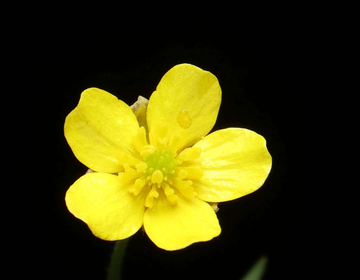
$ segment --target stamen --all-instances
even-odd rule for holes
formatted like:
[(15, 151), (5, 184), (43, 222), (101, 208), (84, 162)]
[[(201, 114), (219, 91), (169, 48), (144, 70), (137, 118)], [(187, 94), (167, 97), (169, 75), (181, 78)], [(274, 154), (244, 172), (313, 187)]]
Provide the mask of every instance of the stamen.
[(123, 166), (127, 164), (131, 166), (135, 165), (139, 163), (139, 159), (136, 158), (127, 153), (123, 152), (119, 152), (119, 155), (118, 153), (117, 158), (120, 164), (124, 165)]
[(170, 204), (174, 205), (178, 202), (178, 198), (180, 198), (176, 195), (175, 194), (171, 195), (167, 195), (167, 200), (168, 200)]
[(153, 187), (152, 185), (152, 188), (148, 194), (145, 200), (145, 207), (147, 207), (152, 208), (154, 204), (154, 198), (158, 198), (159, 194), (156, 190), (154, 185)]
[(145, 207), (152, 208), (154, 204), (154, 198), (149, 196), (150, 195), (148, 195), (145, 200), (145, 204), (144, 202)]
[(166, 126), (157, 126), (149, 132), (149, 134), (150, 144), (156, 147), (163, 146), (166, 144), (166, 137), (168, 130)]
[(178, 197), (175, 193), (174, 189), (173, 189), (169, 186), (170, 185), (164, 182), (164, 192), (169, 202), (169, 203), (173, 205), (177, 203)]
[(154, 171), (151, 177), (151, 181), (153, 184), (158, 183), (156, 184), (161, 184), (163, 180), (163, 173), (159, 170), (155, 170), (157, 171)]
[(143, 173), (145, 172), (147, 168), (147, 164), (144, 162), (140, 161), (139, 163), (135, 165), (136, 170), (139, 172)]
[(200, 179), (203, 175), (203, 169), (199, 168), (201, 167), (194, 166), (190, 166), (192, 167), (181, 167), (182, 170), (186, 171), (186, 178), (192, 180), (196, 179)]
[(124, 167), (125, 171), (118, 174), (118, 176), (120, 180), (123, 185), (127, 185), (129, 184), (135, 179), (139, 178), (139, 174), (136, 170), (132, 168), (127, 164), (125, 164)]
[(144, 159), (151, 154), (154, 153), (155, 149), (155, 147), (151, 145), (147, 145), (143, 147), (140, 153), (141, 157)]
[(176, 183), (176, 187), (185, 198), (189, 199), (193, 199), (197, 194), (194, 190), (194, 188), (190, 185), (192, 185), (192, 181), (191, 180), (188, 180), (184, 181), (177, 181)]
[(200, 157), (201, 153), (202, 153), (202, 149), (198, 147), (190, 147), (192, 148), (187, 148), (182, 151), (176, 159), (177, 163), (180, 164), (183, 162), (192, 161)]
[[(138, 132), (132, 139), (133, 148), (132, 150), (133, 154), (120, 154), (120, 161), (125, 169), (118, 174), (122, 185), (128, 186), (128, 191), (136, 196), (140, 194), (145, 196), (144, 206), (150, 208), (155, 205), (155, 199), (166, 199), (171, 205), (175, 205), (181, 197), (191, 200), (197, 195), (194, 189), (192, 180), (196, 180), (201, 178), (203, 174), (200, 163), (193, 162), (201, 156), (202, 150), (198, 147), (193, 147), (182, 150), (187, 142), (187, 136), (188, 132), (184, 129), (169, 138), (168, 129), (166, 126), (157, 126), (150, 131), (149, 137), (151, 145), (147, 142), (146, 131), (144, 127), (139, 128)], [(184, 125), (187, 120), (183, 117)]]
[(151, 190), (148, 195), (148, 196), (156, 198), (160, 195), (159, 194), (156, 190), (154, 185)]
[(131, 193), (132, 193), (136, 196), (137, 196), (145, 185), (146, 185), (147, 182), (148, 181), (140, 178), (138, 179), (136, 179), (134, 184), (130, 187), (128, 191)]
[(178, 177), (176, 177), (180, 180), (182, 180), (186, 178), (187, 176), (187, 171), (183, 169), (181, 169), (178, 173)]

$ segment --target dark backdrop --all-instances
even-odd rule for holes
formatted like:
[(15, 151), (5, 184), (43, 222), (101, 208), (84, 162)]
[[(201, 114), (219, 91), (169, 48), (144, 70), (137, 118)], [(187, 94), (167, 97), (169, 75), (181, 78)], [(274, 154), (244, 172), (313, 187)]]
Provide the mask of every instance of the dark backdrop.
[(30, 61), (34, 66), (40, 61), (29, 84), (35, 91), (39, 110), (36, 119), (41, 135), (34, 140), (42, 152), (42, 176), (37, 188), (39, 202), (33, 204), (40, 225), (34, 233), (36, 237), (34, 252), (40, 248), (44, 250), (37, 266), (31, 266), (43, 274), (50, 273), (62, 279), (104, 279), (114, 243), (101, 240), (93, 236), (85, 224), (71, 215), (65, 206), (64, 199), (65, 192), (74, 181), (86, 172), (86, 168), (73, 155), (63, 135), (63, 125), (66, 115), (77, 105), (81, 92), (88, 87), (98, 87), (108, 91), (129, 104), (135, 102), (138, 95), (149, 97), (166, 71), (178, 63), (191, 63), (215, 74), (221, 84), (223, 100), (214, 130), (232, 126), (251, 129), (264, 136), (273, 159), (273, 168), (265, 184), (257, 192), (231, 202), (221, 203), (218, 216), (222, 229), (221, 235), (209, 242), (195, 244), (183, 250), (168, 252), (158, 249), (141, 230), (132, 237), (125, 257), (124, 270), (125, 279), (140, 279), (150, 276), (159, 279), (203, 278), (238, 279), (257, 258), (265, 253), (269, 259), (268, 269), (264, 279), (294, 279), (305, 271), (313, 269), (315, 253), (310, 253), (307, 246), (309, 236), (316, 240), (310, 232), (309, 217), (315, 215), (309, 209), (315, 199), (303, 190), (310, 187), (304, 184), (303, 175), (313, 171), (313, 163), (301, 164), (302, 153), (299, 137), (303, 139), (304, 128), (300, 125), (306, 120), (302, 114), (312, 109), (303, 107), (302, 97), (297, 94), (298, 82), (293, 82), (299, 73), (298, 66), (302, 64), (298, 49), (285, 30), (262, 29), (258, 32), (245, 32), (240, 28), (236, 38), (218, 30), (211, 40), (200, 40), (196, 37), (176, 36), (177, 40), (143, 34), (135, 37), (124, 33), (121, 28), (110, 29), (84, 25), (73, 29), (55, 28), (50, 37), (43, 37)]

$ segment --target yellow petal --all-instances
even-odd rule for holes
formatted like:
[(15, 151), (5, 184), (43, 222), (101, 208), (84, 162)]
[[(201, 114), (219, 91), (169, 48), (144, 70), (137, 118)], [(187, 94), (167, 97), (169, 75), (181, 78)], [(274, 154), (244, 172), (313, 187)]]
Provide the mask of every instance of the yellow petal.
[(182, 130), (187, 130), (188, 138), (183, 147), (189, 146), (193, 144), (210, 132), (216, 121), (221, 101), (221, 89), (216, 77), (211, 73), (189, 64), (180, 64), (169, 70), (162, 78), (156, 90), (151, 96), (148, 106), (147, 117), (148, 126), (150, 131), (159, 126), (165, 126), (169, 129), (167, 138), (171, 138), (175, 136)]
[(138, 231), (142, 225), (145, 210), (144, 205), (145, 197), (141, 195), (135, 196), (128, 192), (128, 187), (121, 185), (119, 178), (115, 175), (100, 173), (88, 173), (76, 181), (69, 189), (66, 194), (66, 204), (69, 210), (73, 215), (82, 220), (87, 224), (95, 236), (105, 240), (117, 240), (124, 239), (132, 235)]
[(173, 206), (168, 200), (162, 192), (157, 199), (153, 207), (146, 210), (144, 218), (144, 227), (147, 234), (152, 241), (159, 247), (166, 250), (176, 250), (184, 248), (196, 242), (207, 241), (219, 235), (221, 231), (216, 215), (211, 206), (207, 203), (196, 198), (189, 200), (179, 196), (177, 202)]
[(265, 139), (260, 135), (250, 130), (238, 128), (230, 128), (216, 131), (210, 134), (193, 146), (200, 147), (203, 151), (200, 157), (195, 161), (202, 162), (203, 175), (201, 179), (193, 181), (193, 186), (200, 199), (210, 202), (218, 202), (232, 200), (243, 196), (253, 192), (262, 186), (268, 175), (271, 169), (272, 163), (272, 159), (267, 149)]
[(78, 106), (68, 115), (65, 121), (64, 130), (65, 136), (73, 152), (78, 159), (80, 161), (92, 170), (107, 173), (115, 173), (120, 171), (122, 167), (121, 157), (122, 153), (127, 153), (127, 149), (132, 149), (131, 140), (138, 130), (138, 122), (130, 107), (116, 97), (105, 91), (95, 88), (91, 88), (84, 91), (81, 96)]

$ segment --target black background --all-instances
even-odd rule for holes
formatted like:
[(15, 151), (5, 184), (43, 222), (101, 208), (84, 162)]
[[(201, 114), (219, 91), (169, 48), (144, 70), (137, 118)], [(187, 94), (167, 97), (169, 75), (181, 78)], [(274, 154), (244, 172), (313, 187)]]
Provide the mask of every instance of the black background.
[[(309, 179), (316, 172), (316, 162), (308, 158), (304, 148), (310, 146), (305, 135), (309, 128), (308, 117), (313, 109), (310, 102), (304, 102), (304, 93), (298, 94), (307, 60), (300, 43), (291, 36), (296, 30), (263, 25), (259, 28), (241, 26), (231, 29), (216, 29), (211, 32), (212, 36), (193, 36), (208, 28), (202, 24), (189, 35), (188, 30), (172, 31), (172, 36), (166, 37), (167, 33), (165, 26), (155, 31), (130, 32), (117, 24), (105, 27), (87, 23), (71, 27), (53, 27), (50, 34), (41, 32), (32, 52), (26, 52), (28, 85), (32, 89), (31, 100), (37, 103), (33, 132), (30, 143), (39, 148), (29, 150), (34, 158), (41, 158), (41, 177), (36, 170), (30, 174), (39, 182), (35, 192), (28, 190), (32, 197), (30, 207), (34, 211), (29, 218), (36, 225), (31, 233), (34, 237), (27, 256), (30, 265), (29, 273), (57, 276), (61, 279), (104, 279), (114, 243), (98, 239), (93, 236), (85, 224), (71, 215), (66, 208), (64, 200), (65, 193), (71, 184), (86, 172), (87, 168), (74, 157), (63, 135), (63, 126), (66, 115), (77, 105), (81, 92), (90, 87), (97, 87), (112, 93), (129, 105), (135, 102), (138, 95), (149, 97), (166, 71), (178, 63), (191, 63), (216, 75), (222, 89), (222, 102), (217, 122), (213, 130), (229, 127), (241, 127), (253, 130), (264, 136), (273, 159), (273, 168), (264, 186), (251, 195), (233, 201), (219, 204), (218, 216), (222, 230), (221, 235), (209, 242), (194, 244), (187, 248), (176, 252), (168, 252), (157, 248), (141, 230), (131, 238), (124, 263), (124, 279), (139, 279), (151, 276), (157, 279), (192, 279), (199, 278), (239, 279), (257, 258), (265, 254), (269, 259), (268, 269), (264, 279), (296, 279), (318, 269), (318, 245), (309, 247), (309, 243), (316, 244), (320, 237), (314, 228), (321, 214), (315, 211), (319, 186), (313, 182), (309, 187)], [(31, 257), (30, 253), (40, 251), (41, 257)]]

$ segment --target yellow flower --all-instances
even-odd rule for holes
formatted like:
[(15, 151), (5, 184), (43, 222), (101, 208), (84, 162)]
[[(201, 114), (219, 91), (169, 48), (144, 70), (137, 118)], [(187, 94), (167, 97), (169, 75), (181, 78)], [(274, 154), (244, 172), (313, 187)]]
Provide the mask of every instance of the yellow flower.
[(272, 160), (263, 137), (250, 130), (239, 128), (230, 128), (219, 130), (207, 135), (215, 124), (221, 101), (221, 89), (217, 79), (214, 75), (195, 66), (187, 64), (180, 64), (169, 70), (162, 78), (156, 90), (151, 96), (142, 119), (138, 118), (130, 107), (109, 93), (96, 88), (87, 89), (82, 93), (78, 106), (67, 116), (64, 127), (65, 136), (77, 159), (93, 171), (79, 178), (67, 191), (65, 200), (69, 211), (87, 224), (95, 236), (105, 240), (120, 240), (132, 236), (143, 226), (148, 236), (157, 246), (166, 250), (175, 250), (184, 248), (195, 242), (207, 241), (219, 235), (221, 230), (216, 214), (211, 205), (217, 203), (236, 199), (255, 191), (262, 186), (270, 171)]

